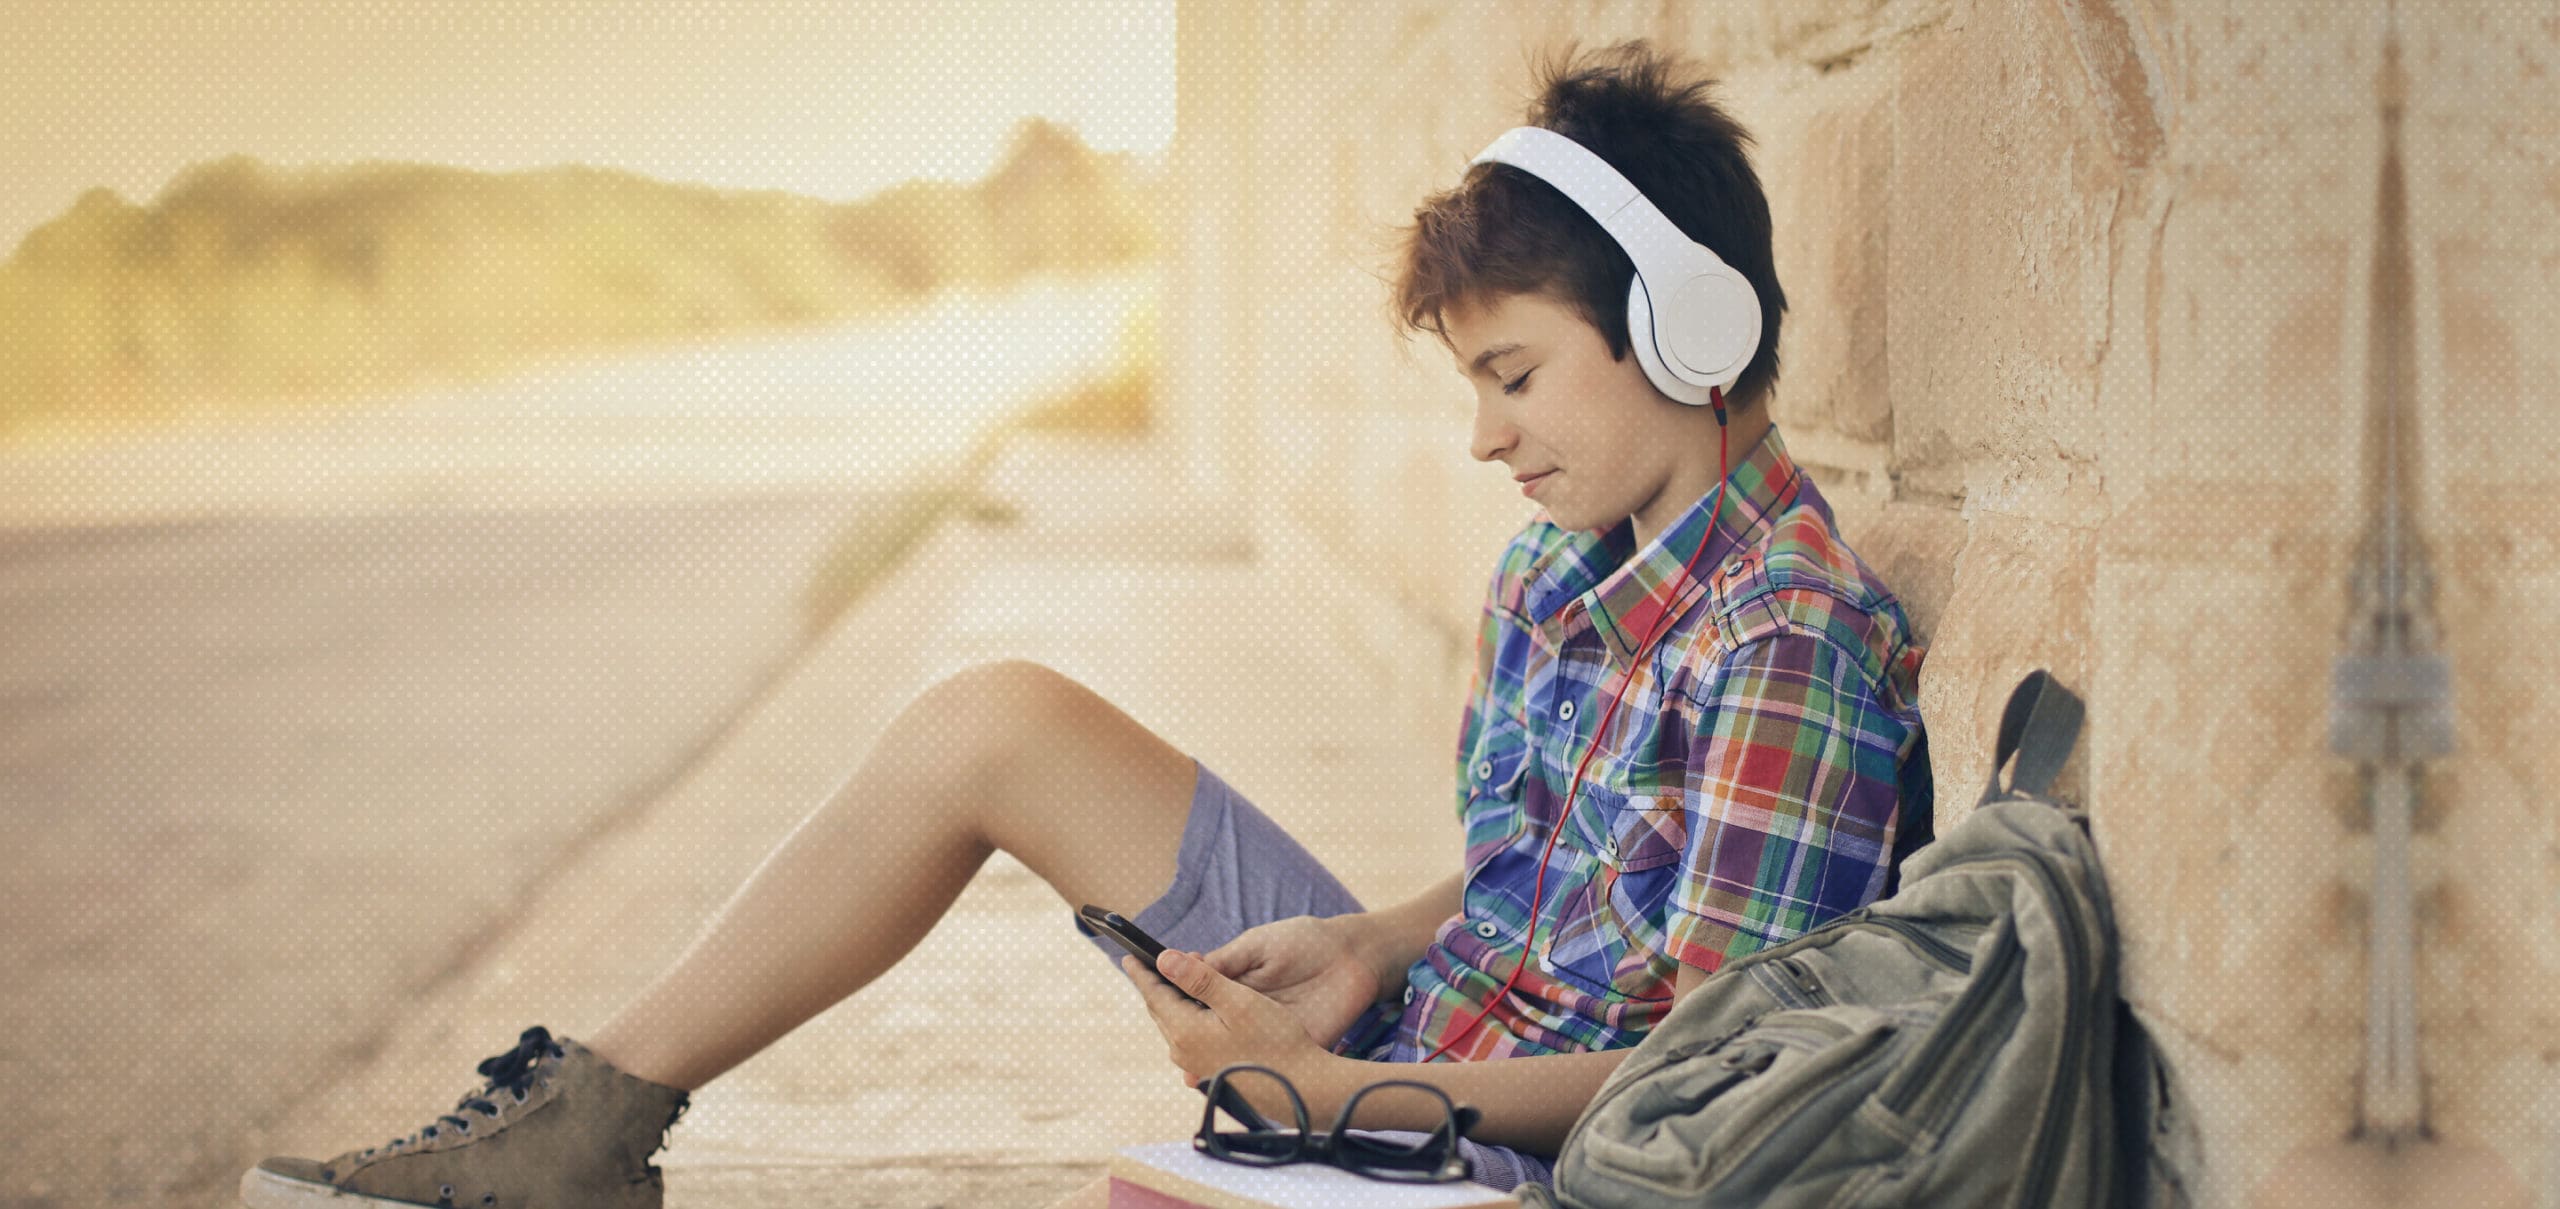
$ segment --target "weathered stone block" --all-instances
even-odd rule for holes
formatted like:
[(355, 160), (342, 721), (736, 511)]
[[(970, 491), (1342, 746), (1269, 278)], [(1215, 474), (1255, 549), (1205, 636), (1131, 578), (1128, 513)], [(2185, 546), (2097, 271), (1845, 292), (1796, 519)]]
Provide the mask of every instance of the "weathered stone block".
[(1771, 203), (1775, 258), (1789, 302), (1788, 321), (1783, 329), (1779, 381), (1773, 413), (1783, 425), (1824, 424), (1853, 439), (1875, 441), (1891, 439), (1893, 403), (1887, 360), (1888, 212), (1892, 124), (1884, 73), (1868, 73), (1866, 88), (1826, 90), (1822, 107), (1800, 130), (1784, 129), (1760, 137), (1782, 150), (1760, 172)]
[(1913, 36), (1898, 53), (1889, 193), (1887, 347), (1896, 455), (1918, 489), (1958, 497), (1974, 462), (2059, 451), (2068, 457), (2094, 457), (2094, 368), (2105, 351), (2110, 285), (2107, 230), (2122, 177), (2084, 101), (2084, 81), (2061, 22), (2046, 5), (2015, 4), (1961, 34), (1939, 29)]

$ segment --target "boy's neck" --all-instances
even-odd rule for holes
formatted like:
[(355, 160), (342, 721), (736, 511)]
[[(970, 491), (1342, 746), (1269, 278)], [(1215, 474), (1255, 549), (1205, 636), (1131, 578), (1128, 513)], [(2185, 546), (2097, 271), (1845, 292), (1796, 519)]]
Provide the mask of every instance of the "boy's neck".
[[(1665, 501), (1676, 501), (1676, 506), (1657, 509), (1668, 514), (1662, 518), (1664, 524), (1716, 489), (1717, 458), (1712, 416), (1706, 418), (1708, 452), (1700, 470), (1687, 477), (1687, 483), (1676, 480), (1666, 485)], [(1726, 442), (1730, 453), (1730, 465), (1725, 467), (1727, 478), (1755, 451), (1764, 435), (1774, 426), (1764, 407), (1756, 405), (1745, 411), (1728, 410)], [(1639, 515), (1628, 518), (1634, 551), (1641, 551), (1659, 534)]]

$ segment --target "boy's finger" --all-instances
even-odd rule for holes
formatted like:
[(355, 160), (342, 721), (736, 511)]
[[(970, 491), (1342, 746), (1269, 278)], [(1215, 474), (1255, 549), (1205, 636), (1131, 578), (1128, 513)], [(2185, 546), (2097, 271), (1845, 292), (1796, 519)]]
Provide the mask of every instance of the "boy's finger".
[(1124, 973), (1136, 986), (1151, 1013), (1156, 1012), (1158, 1007), (1156, 1000), (1163, 982), (1160, 974), (1148, 968), (1134, 956), (1124, 955), (1119, 959)]
[(1194, 999), (1161, 971), (1133, 955), (1123, 955), (1120, 959), (1123, 969), (1137, 986), (1150, 1012), (1162, 1028), (1177, 1015), (1188, 1015), (1195, 1012), (1214, 1012), (1205, 1001)]
[[(1198, 1004), (1201, 1009), (1215, 1013), (1220, 1003), (1233, 1004), (1236, 990), (1242, 986), (1218, 971), (1198, 955), (1186, 951), (1168, 950), (1158, 961), (1157, 975), (1166, 980), (1168, 993), (1182, 996), (1185, 1001)], [(1170, 961), (1175, 969), (1169, 972), (1163, 967)]]

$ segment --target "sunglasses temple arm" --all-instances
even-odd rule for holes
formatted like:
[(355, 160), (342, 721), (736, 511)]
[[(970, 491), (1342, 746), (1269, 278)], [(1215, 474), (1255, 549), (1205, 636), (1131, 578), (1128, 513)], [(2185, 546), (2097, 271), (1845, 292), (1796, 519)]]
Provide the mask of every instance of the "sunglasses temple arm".
[[(1216, 1103), (1248, 1130), (1259, 1132), (1276, 1132), (1276, 1127), (1260, 1115), (1238, 1091), (1233, 1083), (1222, 1083), (1219, 1087)], [(1204, 1078), (1195, 1088), (1206, 1094), (1210, 1080)]]

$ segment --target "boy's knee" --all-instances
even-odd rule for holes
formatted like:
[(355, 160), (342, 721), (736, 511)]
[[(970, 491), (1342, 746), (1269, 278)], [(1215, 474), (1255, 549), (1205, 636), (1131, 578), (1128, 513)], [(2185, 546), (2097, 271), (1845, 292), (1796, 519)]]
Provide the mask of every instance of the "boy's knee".
[(949, 736), (956, 743), (966, 743), (986, 759), (1024, 749), (1026, 738), (1055, 735), (1061, 724), (1071, 720), (1098, 698), (1077, 681), (1045, 665), (1024, 659), (1000, 659), (973, 664), (938, 681), (910, 704), (907, 711), (931, 732)]
[(1006, 716), (1054, 714), (1076, 697), (1090, 696), (1090, 691), (1068, 676), (1040, 663), (1025, 659), (1011, 658), (978, 662), (948, 675), (926, 693), (948, 708), (955, 708), (992, 719)]

